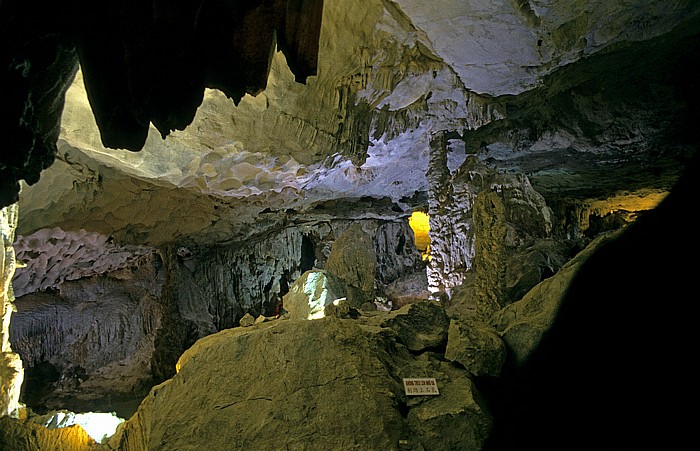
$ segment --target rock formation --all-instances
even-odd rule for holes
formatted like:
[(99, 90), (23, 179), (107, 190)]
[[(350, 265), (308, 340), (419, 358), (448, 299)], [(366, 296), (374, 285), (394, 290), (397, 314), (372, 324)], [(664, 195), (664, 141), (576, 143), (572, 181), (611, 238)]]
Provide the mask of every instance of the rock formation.
[(343, 233), (334, 243), (326, 264), (326, 270), (339, 278), (346, 286), (348, 302), (354, 307), (358, 307), (367, 302), (373, 303), (375, 298), (375, 274), (377, 258), (372, 241), (368, 234), (364, 232), (359, 224), (352, 224)]
[(323, 317), (327, 306), (340, 299), (346, 299), (347, 286), (331, 272), (319, 270), (310, 270), (301, 275), (292, 285), (288, 293), (283, 296), (283, 308), (292, 318), (303, 319), (311, 319)]
[[(354, 319), (278, 320), (250, 327), (226, 330), (200, 340), (179, 358), (177, 375), (152, 390), (139, 409), (110, 442), (115, 449), (131, 450), (186, 449), (205, 442), (213, 448), (278, 449), (404, 449), (479, 449), (488, 434), (490, 419), (468, 374), (440, 360), (433, 348), (443, 346), (447, 336), (447, 324), (440, 315), (441, 307), (433, 304), (414, 304), (391, 314), (379, 313)], [(441, 393), (439, 397), (407, 397), (401, 381), (405, 377), (435, 377)], [(435, 339), (416, 342), (408, 330), (417, 331)], [(214, 416), (195, 415), (187, 406), (196, 406), (200, 411), (217, 412)], [(413, 309), (436, 312), (426, 318)]]
[(10, 414), (19, 407), (20, 391), (24, 375), (22, 362), (18, 354), (13, 352), (10, 341), (10, 320), (15, 309), (13, 288), (11, 283), (16, 267), (15, 251), (12, 244), (14, 240), (18, 209), (16, 204), (0, 209), (0, 303), (2, 307), (0, 319), (0, 353), (1, 358), (0, 367), (0, 417)]
[(65, 428), (55, 429), (49, 429), (41, 425), (28, 421), (19, 421), (9, 417), (0, 417), (0, 445), (1, 449), (26, 450), (71, 451), (93, 451), (103, 449), (86, 432), (83, 428), (77, 425)]
[[(700, 100), (693, 65), (700, 53), (700, 4), (692, 0), (569, 1), (383, 0), (258, 0), (114, 5), (110, 15), (72, 0), (56, 5), (13, 0), (0, 2), (0, 133), (5, 151), (0, 158), (2, 306), (1, 417), (9, 432), (1, 438), (14, 446), (62, 446), (66, 434), (37, 432), (38, 412), (64, 408), (113, 410), (130, 419), (112, 443), (114, 449), (164, 449), (225, 439), (251, 447), (312, 447), (314, 437), (324, 446), (407, 449), (601, 448), (601, 442), (623, 447), (686, 448), (693, 440), (685, 402), (695, 402), (689, 359), (696, 345), (687, 285), (693, 278), (684, 254), (695, 252), (690, 214), (694, 201)], [(312, 308), (327, 318), (309, 322), (309, 295), (288, 312), (283, 305), (320, 273), (344, 285)], [(400, 384), (409, 377), (435, 378), (440, 394), (408, 396)], [(418, 249), (408, 220), (414, 212), (428, 212), (428, 221)], [(423, 378), (413, 388), (436, 388)]]

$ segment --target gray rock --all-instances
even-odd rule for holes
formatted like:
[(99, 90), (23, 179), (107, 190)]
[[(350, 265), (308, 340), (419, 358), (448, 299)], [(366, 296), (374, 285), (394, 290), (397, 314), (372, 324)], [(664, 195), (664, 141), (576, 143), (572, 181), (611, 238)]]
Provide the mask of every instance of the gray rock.
[(430, 295), (428, 288), (428, 281), (425, 269), (409, 274), (398, 279), (389, 284), (384, 290), (386, 296), (392, 303), (395, 308), (399, 308), (407, 304), (424, 301), (429, 299)]

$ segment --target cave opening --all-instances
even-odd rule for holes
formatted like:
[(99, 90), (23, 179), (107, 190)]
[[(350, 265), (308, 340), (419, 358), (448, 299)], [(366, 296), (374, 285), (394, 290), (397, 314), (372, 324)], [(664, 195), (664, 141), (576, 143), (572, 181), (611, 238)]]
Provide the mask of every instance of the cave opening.
[(308, 235), (303, 235), (301, 245), (301, 257), (299, 267), (300, 273), (302, 274), (305, 272), (314, 268), (316, 261), (314, 244)]
[(25, 370), (24, 382), (21, 388), (20, 399), (25, 405), (30, 407), (40, 414), (46, 414), (50, 409), (43, 404), (44, 398), (53, 392), (54, 386), (59, 380), (61, 374), (54, 365), (46, 361), (42, 361), (35, 365), (26, 367)]
[(409, 225), (413, 232), (415, 246), (421, 254), (422, 261), (430, 261), (430, 238), (429, 233), (430, 229), (429, 216), (425, 211), (415, 210), (409, 218)]

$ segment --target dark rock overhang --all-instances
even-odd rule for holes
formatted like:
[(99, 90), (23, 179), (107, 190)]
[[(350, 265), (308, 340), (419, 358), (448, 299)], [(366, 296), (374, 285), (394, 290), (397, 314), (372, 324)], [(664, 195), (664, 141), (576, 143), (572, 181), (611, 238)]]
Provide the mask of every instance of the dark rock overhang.
[(2, 118), (0, 133), (5, 142), (0, 164), (0, 208), (18, 201), (20, 179), (32, 185), (38, 181), (40, 173), (54, 162), (65, 95), (80, 65), (83, 72), (87, 93), (105, 147), (139, 151), (143, 146), (151, 122), (164, 137), (174, 130), (182, 130), (190, 124), (202, 100), (205, 88), (220, 89), (237, 104), (245, 94), (256, 94), (265, 88), (275, 44), (284, 54), (297, 81), (303, 82), (316, 71), (323, 0), (267, 0), (172, 2), (110, 2), (86, 3), (74, 1), (48, 5), (16, 0), (0, 2), (0, 85)]

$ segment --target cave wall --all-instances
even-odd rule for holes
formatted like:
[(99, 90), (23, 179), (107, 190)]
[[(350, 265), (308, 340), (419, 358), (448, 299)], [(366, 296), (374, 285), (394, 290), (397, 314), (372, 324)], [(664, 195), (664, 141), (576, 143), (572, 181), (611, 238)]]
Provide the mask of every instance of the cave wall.
[(16, 268), (15, 250), (12, 245), (14, 238), (17, 221), (18, 208), (17, 203), (0, 209), (0, 315), (0, 416), (8, 415), (16, 409), (19, 405), (20, 388), (23, 380), (23, 366), (18, 354), (13, 352), (10, 340), (10, 319), (15, 309), (14, 302), (14, 295), (11, 282)]
[(518, 300), (540, 281), (555, 274), (581, 244), (553, 234), (554, 217), (543, 196), (536, 191), (525, 174), (498, 171), (475, 156), (468, 156), (462, 165), (452, 172), (447, 164), (448, 134), (440, 133), (431, 141), (431, 163), (428, 175), (430, 182), (429, 198), (431, 258), (428, 268), (428, 284), (434, 296), (441, 296), (451, 304), (453, 315), (466, 314), (486, 318), (501, 307)]
[[(196, 257), (196, 262), (184, 263), (183, 287), (180, 298), (181, 311), (184, 317), (195, 318), (204, 313), (216, 330), (233, 327), (244, 314), (272, 316), (278, 313), (282, 297), (294, 281), (306, 270), (324, 268), (334, 242), (351, 223), (358, 223), (373, 239), (377, 262), (375, 280), (379, 290), (398, 278), (422, 268), (420, 255), (413, 241), (413, 234), (405, 217), (392, 220), (368, 219), (361, 220), (341, 219), (322, 220), (308, 225), (291, 226), (248, 243), (218, 248)], [(194, 313), (201, 298), (208, 303), (206, 311), (200, 308), (200, 314)]]
[(17, 309), (9, 329), (9, 338), (28, 370), (28, 381), (23, 390), (23, 402), (44, 408), (71, 407), (78, 411), (93, 406), (107, 395), (116, 400), (142, 396), (153, 384), (171, 377), (180, 354), (201, 337), (235, 326), (244, 314), (274, 316), (280, 313), (281, 299), (295, 279), (308, 269), (323, 268), (335, 241), (351, 224), (358, 224), (371, 236), (377, 258), (375, 279), (379, 290), (400, 277), (423, 269), (407, 218), (398, 216), (392, 219), (325, 219), (306, 224), (291, 226), (248, 242), (203, 249), (172, 245), (150, 250), (143, 246), (118, 246), (106, 237), (81, 231), (43, 230), (15, 240), (15, 247), (25, 264), (14, 278), (18, 290)]
[(136, 259), (127, 267), (88, 277), (64, 281), (55, 288), (25, 294), (17, 299), (17, 312), (13, 318), (10, 330), (10, 339), (27, 369), (27, 381), (22, 391), (22, 400), (34, 408), (70, 408), (77, 411), (86, 410), (107, 400), (107, 395), (116, 399), (144, 395), (153, 383), (151, 364), (154, 352), (154, 342), (164, 323), (162, 292), (165, 277), (159, 255), (152, 253)]

